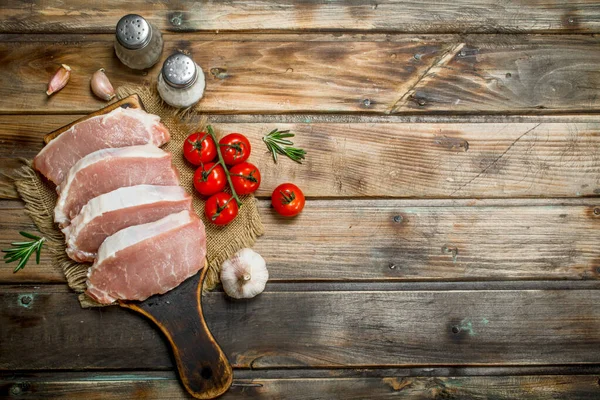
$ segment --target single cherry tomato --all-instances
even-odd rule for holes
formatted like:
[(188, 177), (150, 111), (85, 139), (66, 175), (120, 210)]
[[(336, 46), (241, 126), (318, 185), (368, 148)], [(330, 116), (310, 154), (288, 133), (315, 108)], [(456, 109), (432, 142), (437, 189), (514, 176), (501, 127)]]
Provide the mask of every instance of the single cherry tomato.
[(218, 141), (225, 164), (230, 165), (235, 165), (246, 161), (250, 155), (251, 149), (250, 143), (244, 135), (237, 133), (230, 133)]
[(239, 195), (244, 195), (252, 193), (256, 191), (260, 185), (261, 181), (261, 177), (260, 172), (256, 166), (248, 162), (244, 162), (233, 166), (229, 170), (231, 179), (235, 192)]
[(236, 201), (231, 194), (223, 192), (219, 192), (208, 198), (205, 204), (205, 214), (208, 220), (217, 225), (225, 225), (231, 222), (238, 214), (238, 206)]
[(218, 192), (222, 191), (225, 187), (227, 180), (225, 172), (222, 166), (216, 163), (208, 163), (200, 166), (195, 172), (193, 180), (194, 186), (199, 193), (204, 196), (210, 196)]
[(284, 183), (275, 188), (271, 197), (272, 205), (279, 214), (283, 216), (294, 216), (300, 213), (304, 207), (305, 203), (305, 197), (302, 191), (295, 185), (291, 183)]
[(194, 165), (199, 165), (213, 161), (217, 155), (216, 146), (211, 136), (205, 132), (196, 132), (191, 135), (185, 140), (183, 148), (184, 157), (191, 163)]

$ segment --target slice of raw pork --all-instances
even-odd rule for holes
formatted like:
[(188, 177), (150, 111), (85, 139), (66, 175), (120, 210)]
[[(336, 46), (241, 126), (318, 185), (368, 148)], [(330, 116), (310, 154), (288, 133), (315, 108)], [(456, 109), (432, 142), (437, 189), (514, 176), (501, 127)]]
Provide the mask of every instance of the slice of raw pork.
[(116, 148), (136, 145), (151, 144), (159, 147), (170, 140), (168, 129), (160, 121), (160, 117), (147, 113), (141, 109), (123, 108), (119, 107), (107, 114), (93, 117), (76, 124), (58, 136), (47, 144), (34, 159), (33, 166), (51, 181), (58, 185), (62, 182), (72, 166), (83, 157), (98, 150), (106, 148)]
[(80, 212), (63, 231), (66, 237), (67, 247), (66, 251), (70, 258), (79, 262), (93, 261), (100, 246), (107, 237), (127, 227), (153, 222), (174, 213), (191, 209), (192, 197), (180, 186), (168, 186), (138, 185), (129, 187), (124, 187), (94, 198), (87, 203)]
[(151, 223), (126, 228), (107, 238), (100, 247), (96, 260), (88, 272), (87, 289), (86, 293), (95, 300), (104, 304), (110, 304), (117, 300), (137, 300), (142, 301), (155, 294), (162, 294), (174, 288), (200, 270), (204, 265), (206, 253), (206, 238), (204, 226), (201, 220), (191, 211), (182, 211)]
[(59, 197), (54, 212), (55, 222), (64, 227), (79, 213), (81, 209), (89, 200), (122, 187), (146, 184), (150, 185), (171, 186), (179, 185), (178, 173), (171, 163), (172, 155), (152, 145), (143, 145), (99, 150), (84, 157), (73, 166), (64, 181), (59, 187)]

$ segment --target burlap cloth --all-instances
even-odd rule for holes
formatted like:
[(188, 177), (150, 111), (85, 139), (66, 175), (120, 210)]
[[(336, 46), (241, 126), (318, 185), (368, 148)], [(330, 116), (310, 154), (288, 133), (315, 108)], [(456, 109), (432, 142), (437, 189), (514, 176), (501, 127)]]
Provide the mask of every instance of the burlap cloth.
[[(238, 216), (232, 223), (222, 228), (208, 222), (204, 214), (204, 200), (194, 193), (193, 182), (194, 168), (183, 157), (183, 142), (192, 131), (203, 130), (208, 120), (190, 109), (184, 110), (174, 109), (163, 102), (156, 91), (154, 84), (150, 86), (122, 87), (118, 90), (119, 99), (135, 93), (139, 95), (147, 111), (160, 116), (162, 122), (170, 129), (171, 139), (163, 148), (173, 154), (173, 163), (179, 171), (182, 185), (193, 197), (193, 208), (204, 222), (207, 236), (207, 260), (209, 269), (204, 284), (204, 290), (212, 290), (219, 282), (220, 265), (237, 251), (253, 245), (257, 237), (263, 234), (263, 227), (253, 195), (241, 196), (242, 204)], [(25, 210), (31, 217), (39, 230), (47, 239), (43, 251), (49, 251), (52, 255), (53, 264), (58, 268), (62, 269), (67, 279), (69, 287), (80, 294), (79, 299), (82, 307), (101, 306), (83, 293), (86, 288), (86, 275), (90, 264), (83, 264), (72, 261), (65, 252), (65, 238), (53, 220), (53, 211), (57, 200), (57, 196), (54, 185), (41, 177), (31, 166), (31, 161), (27, 161), (25, 165), (16, 172), (14, 182), (18, 192), (25, 203)]]

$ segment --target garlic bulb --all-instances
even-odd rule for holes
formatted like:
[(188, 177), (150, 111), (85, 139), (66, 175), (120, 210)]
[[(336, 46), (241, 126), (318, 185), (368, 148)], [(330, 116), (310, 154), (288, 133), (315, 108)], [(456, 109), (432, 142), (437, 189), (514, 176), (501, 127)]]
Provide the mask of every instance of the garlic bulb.
[(67, 64), (61, 64), (61, 66), (51, 79), (48, 84), (48, 88), (46, 94), (49, 96), (65, 87), (69, 80), (70, 79), (71, 69)]
[(93, 73), (90, 83), (91, 89), (95, 95), (101, 99), (106, 101), (110, 100), (115, 97), (115, 93), (114, 89), (105, 73), (104, 67)]
[(225, 293), (230, 296), (237, 299), (244, 298), (251, 298), (261, 293), (264, 289), (269, 276), (265, 260), (256, 252), (248, 248), (244, 248), (236, 253), (233, 257), (223, 263), (221, 267), (221, 280)]

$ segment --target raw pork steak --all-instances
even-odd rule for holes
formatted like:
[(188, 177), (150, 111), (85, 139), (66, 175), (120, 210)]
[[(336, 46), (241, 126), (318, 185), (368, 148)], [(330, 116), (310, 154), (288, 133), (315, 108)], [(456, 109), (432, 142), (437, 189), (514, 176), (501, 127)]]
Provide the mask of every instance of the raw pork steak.
[(107, 238), (99, 248), (97, 259), (88, 272), (87, 289), (86, 293), (100, 303), (109, 304), (117, 300), (143, 300), (155, 294), (162, 294), (174, 288), (203, 268), (206, 251), (206, 239), (204, 226), (200, 219), (191, 211), (182, 211), (151, 223), (126, 228)]
[(79, 262), (93, 261), (100, 246), (107, 237), (127, 227), (153, 222), (174, 213), (186, 210), (191, 210), (191, 197), (181, 186), (165, 186), (140, 185), (121, 188), (94, 198), (87, 203), (64, 231), (66, 238), (67, 247), (66, 251), (70, 258)]
[(62, 182), (72, 166), (83, 157), (100, 149), (124, 147), (128, 146), (148, 144), (159, 146), (169, 141), (170, 136), (167, 128), (161, 123), (159, 117), (139, 109), (127, 108), (118, 108), (107, 114), (90, 118), (75, 125), (61, 134), (46, 145), (34, 159), (33, 166), (50, 180), (58, 185)]
[(178, 173), (171, 164), (171, 154), (151, 145), (143, 145), (99, 150), (84, 157), (73, 166), (64, 181), (59, 187), (59, 197), (54, 212), (55, 222), (63, 227), (78, 214), (81, 209), (89, 200), (122, 187), (132, 186), (144, 184), (166, 186), (172, 186), (179, 185)]

